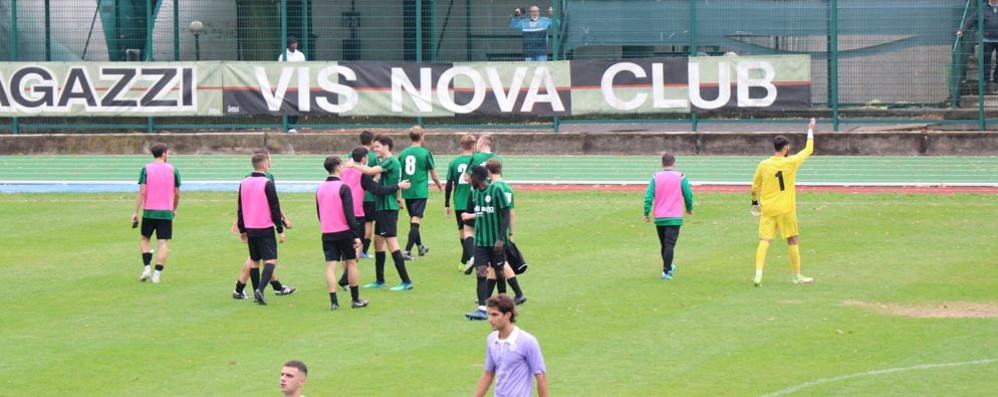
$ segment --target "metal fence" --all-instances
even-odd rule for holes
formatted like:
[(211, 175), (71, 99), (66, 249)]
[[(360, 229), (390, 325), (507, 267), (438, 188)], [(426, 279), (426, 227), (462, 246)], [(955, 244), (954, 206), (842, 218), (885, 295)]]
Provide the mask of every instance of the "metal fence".
[[(548, 59), (636, 58), (703, 55), (811, 54), (813, 113), (831, 118), (837, 131), (840, 123), (898, 123), (963, 124), (986, 130), (998, 102), (984, 76), (982, 23), (959, 38), (954, 33), (974, 14), (984, 17), (986, 0), (557, 0), (536, 3), (517, 0), (137, 0), (0, 0), (0, 61), (176, 61), (219, 60), (274, 61), (281, 55), (287, 36), (295, 36), (309, 61), (399, 61), (446, 62), (523, 60), (522, 33), (510, 27), (511, 14), (519, 7), (526, 15), (530, 6), (537, 5), (541, 16), (551, 18)], [(557, 128), (564, 123), (688, 123), (694, 132), (702, 122), (796, 122), (810, 115), (771, 111), (733, 112), (729, 111), (614, 118), (458, 119), (303, 117), (299, 125), (308, 128), (426, 125), (432, 127)], [(166, 130), (279, 128), (285, 122), (276, 117), (212, 117), (208, 118), (0, 118), (0, 129), (15, 133), (90, 130)]]

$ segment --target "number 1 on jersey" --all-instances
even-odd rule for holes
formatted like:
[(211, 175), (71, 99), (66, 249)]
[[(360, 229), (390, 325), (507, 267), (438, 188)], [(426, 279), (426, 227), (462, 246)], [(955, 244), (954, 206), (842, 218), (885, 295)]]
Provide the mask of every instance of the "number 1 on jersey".
[(778, 171), (775, 175), (779, 182), (780, 190), (780, 191), (784, 191), (785, 189), (785, 185), (783, 177), (783, 171)]

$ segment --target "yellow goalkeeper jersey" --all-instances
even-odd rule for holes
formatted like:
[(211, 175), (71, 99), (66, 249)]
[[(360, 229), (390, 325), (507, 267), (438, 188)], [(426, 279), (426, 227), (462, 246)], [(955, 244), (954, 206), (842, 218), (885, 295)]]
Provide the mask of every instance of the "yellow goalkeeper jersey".
[(755, 172), (752, 184), (752, 194), (753, 200), (759, 200), (763, 216), (776, 216), (794, 212), (796, 207), (795, 192), (795, 183), (797, 171), (801, 165), (813, 152), (813, 139), (808, 139), (803, 150), (794, 155), (788, 156), (774, 156), (760, 162)]

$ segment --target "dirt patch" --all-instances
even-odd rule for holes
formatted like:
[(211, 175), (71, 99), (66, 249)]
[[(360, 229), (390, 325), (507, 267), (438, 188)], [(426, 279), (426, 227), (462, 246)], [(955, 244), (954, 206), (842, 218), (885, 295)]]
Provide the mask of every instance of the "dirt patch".
[(852, 306), (858, 306), (877, 313), (900, 316), (920, 318), (998, 318), (998, 302), (981, 303), (975, 302), (951, 302), (936, 304), (907, 305), (899, 304), (889, 304), (849, 300), (843, 303)]

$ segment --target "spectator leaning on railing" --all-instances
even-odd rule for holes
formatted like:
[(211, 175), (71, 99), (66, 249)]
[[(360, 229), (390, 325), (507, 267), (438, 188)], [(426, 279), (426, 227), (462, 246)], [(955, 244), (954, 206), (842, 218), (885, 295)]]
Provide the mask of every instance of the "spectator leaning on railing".
[[(510, 28), (521, 30), (523, 34), (523, 55), (526, 61), (546, 61), (548, 50), (548, 29), (552, 26), (553, 22), (549, 17), (540, 17), (540, 8), (535, 5), (528, 8), (529, 17), (523, 18), (523, 14), (520, 8), (515, 9), (510, 21)], [(548, 11), (550, 16), (553, 10), (549, 7)]]
[[(983, 24), (984, 58), (984, 77), (986, 81), (993, 82), (998, 81), (998, 68), (992, 72), (992, 63), (991, 61), (992, 53), (998, 52), (998, 0), (988, 0), (984, 10)], [(978, 14), (975, 10), (964, 24), (955, 34), (962, 37), (964, 31), (969, 31), (977, 28)]]

